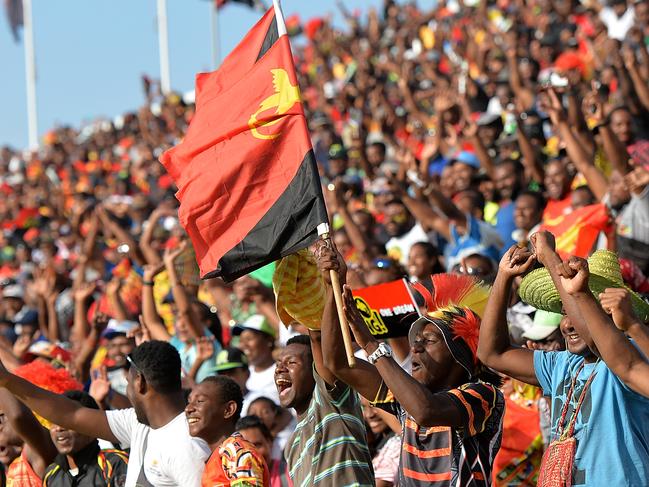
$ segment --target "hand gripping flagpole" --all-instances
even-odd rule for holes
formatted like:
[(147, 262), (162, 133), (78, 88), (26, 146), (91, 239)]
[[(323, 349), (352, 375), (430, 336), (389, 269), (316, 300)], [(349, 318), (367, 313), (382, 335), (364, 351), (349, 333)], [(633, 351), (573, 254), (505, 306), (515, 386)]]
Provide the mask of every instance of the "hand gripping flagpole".
[[(355, 359), (350, 331), (345, 315), (343, 307), (343, 303), (342, 290), (338, 274), (335, 270), (330, 270), (330, 276), (340, 325), (348, 364), (351, 369), (357, 364)], [(329, 230), (329, 226), (327, 223), (323, 223), (317, 226), (318, 235), (331, 247), (332, 243), (330, 239)]]
[[(342, 290), (338, 274), (335, 270), (330, 270), (330, 276), (336, 304), (347, 360), (349, 367), (353, 368), (356, 364), (349, 327), (344, 313), (343, 304)], [(273, 6), (276, 18), (276, 23), (279, 36), (286, 35), (287, 32), (281, 7), (280, 0), (273, 0)], [(329, 247), (333, 247), (332, 243), (329, 237), (329, 227), (328, 223), (321, 223), (317, 228), (318, 234), (326, 243)]]

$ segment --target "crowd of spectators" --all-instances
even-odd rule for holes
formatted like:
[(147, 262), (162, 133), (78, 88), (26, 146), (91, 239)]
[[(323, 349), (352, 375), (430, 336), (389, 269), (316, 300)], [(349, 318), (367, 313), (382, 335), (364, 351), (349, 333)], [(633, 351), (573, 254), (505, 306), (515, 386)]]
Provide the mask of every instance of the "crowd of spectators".
[[(161, 96), (148, 78), (143, 82), (146, 101), (138, 111), (78, 128), (60, 127), (46, 133), (37, 151), (0, 148), (0, 358), (2, 365), (0, 399), (0, 457), (5, 485), (181, 485), (215, 485), (241, 471), (252, 485), (346, 485), (351, 471), (358, 485), (428, 485), (432, 481), (468, 485), (536, 485), (543, 453), (565, 429), (578, 438), (573, 485), (644, 485), (649, 473), (646, 384), (618, 363), (599, 334), (574, 321), (582, 316), (606, 329), (602, 306), (642, 349), (643, 332), (631, 333), (648, 315), (630, 319), (629, 291), (649, 294), (649, 2), (645, 0), (447, 0), (426, 11), (414, 3), (386, 0), (380, 10), (350, 12), (339, 2), (346, 26), (339, 30), (327, 16), (305, 21), (293, 42), (302, 97), (336, 245), (316, 252), (328, 292), (321, 335), (296, 322), (282, 324), (276, 310), (271, 266), (227, 284), (218, 279), (200, 280), (191, 244), (178, 220), (174, 185), (157, 158), (184, 137), (195, 106), (177, 93)], [(432, 275), (455, 274), (493, 285), (474, 359), (491, 368), (490, 375), (444, 355), (444, 376), (424, 377), (430, 330), (388, 340), (393, 361), (347, 369), (342, 351), (327, 274), (334, 269), (352, 290), (402, 279), (429, 285)], [(585, 260), (561, 262), (547, 233), (538, 231), (585, 207), (601, 204), (608, 220), (583, 258), (609, 251), (617, 253), (622, 294), (602, 290), (601, 306), (584, 297)], [(538, 310), (516, 292), (533, 260), (547, 269), (564, 302), (564, 309)], [(342, 450), (314, 459), (303, 456), (313, 441), (329, 413), (357, 418), (329, 430)], [(363, 359), (380, 348), (354, 324), (358, 317), (347, 311)], [(11, 374), (72, 400), (37, 393)], [(616, 334), (620, 356), (642, 363)], [(446, 440), (435, 425), (452, 428)], [(147, 470), (145, 463), (154, 458), (157, 468)], [(611, 449), (605, 460), (596, 452)]]

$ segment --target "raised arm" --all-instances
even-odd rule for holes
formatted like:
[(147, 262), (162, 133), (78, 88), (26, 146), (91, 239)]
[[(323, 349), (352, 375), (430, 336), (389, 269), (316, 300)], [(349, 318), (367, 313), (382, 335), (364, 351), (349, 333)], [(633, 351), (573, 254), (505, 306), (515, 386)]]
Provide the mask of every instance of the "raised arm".
[(647, 357), (649, 357), (649, 328), (646, 322), (643, 323), (634, 313), (630, 303), (630, 295), (628, 290), (620, 288), (609, 288), (599, 295), (601, 305), (604, 311), (611, 316), (616, 327), (624, 332), (635, 341), (636, 347)]
[(113, 443), (117, 443), (117, 439), (113, 434), (109, 426), (105, 412), (81, 406), (78, 402), (69, 399), (61, 395), (50, 392), (35, 385), (7, 371), (2, 363), (0, 366), (0, 385), (5, 388), (30, 409), (53, 423), (92, 437), (101, 438)]
[(56, 301), (58, 297), (59, 293), (56, 289), (53, 289), (51, 293), (46, 297), (46, 302), (48, 321), (48, 334), (47, 334), (49, 341), (54, 343), (59, 341), (59, 330), (58, 317), (56, 309)]
[(142, 253), (148, 264), (157, 264), (161, 262), (161, 257), (157, 251), (152, 247), (152, 241), (154, 232), (160, 218), (170, 216), (177, 216), (177, 210), (165, 205), (160, 205), (153, 211), (147, 220), (147, 223), (142, 233), (139, 244)]
[(153, 292), (154, 278), (163, 268), (163, 263), (155, 265), (148, 265), (144, 266), (144, 270), (142, 292), (142, 320), (151, 334), (151, 338), (156, 340), (169, 341), (171, 337), (165, 325), (156, 310), (155, 301)]
[(560, 137), (566, 145), (566, 150), (570, 159), (579, 171), (586, 179), (590, 188), (597, 199), (601, 200), (608, 191), (608, 184), (603, 174), (593, 163), (591, 155), (587, 153), (583, 146), (573, 132), (571, 127), (567, 120), (565, 111), (558, 96), (554, 90), (551, 89), (547, 91), (551, 101), (551, 117)]
[(528, 88), (524, 86), (520, 75), (516, 44), (517, 39), (511, 39), (514, 41), (507, 45), (505, 51), (510, 75), (509, 76), (510, 86), (517, 99), (520, 100), (524, 107), (528, 108), (533, 105), (534, 93)]
[(120, 293), (123, 282), (121, 278), (117, 277), (113, 277), (106, 287), (106, 295), (111, 306), (114, 316), (118, 320), (127, 320), (131, 318), (129, 316), (123, 301), (121, 298)]
[(465, 138), (472, 144), (481, 166), (489, 177), (493, 179), (495, 164), (478, 132), (478, 125), (469, 118), (466, 118), (466, 124), (463, 133)]
[(588, 326), (588, 329), (600, 355), (611, 371), (619, 377), (625, 384), (638, 393), (649, 397), (649, 363), (629, 341), (621, 330), (617, 329), (611, 319), (605, 312), (602, 306), (606, 307), (620, 325), (625, 328), (638, 327), (644, 327), (633, 314), (630, 303), (628, 292), (623, 289), (609, 289), (605, 295), (605, 302), (600, 306), (595, 299), (588, 286), (589, 273), (587, 260), (572, 256), (568, 261), (557, 264), (556, 271), (560, 278), (561, 284), (565, 291), (574, 298), (579, 312)]
[(396, 182), (392, 182), (392, 186), (395, 190), (408, 210), (414, 217), (426, 229), (436, 231), (447, 240), (451, 240), (450, 225), (450, 221), (453, 220), (460, 226), (466, 226), (466, 217), (457, 208), (454, 203), (445, 197), (436, 189), (435, 185), (431, 185), (425, 192), (425, 196), (429, 198), (436, 208), (432, 206), (429, 202), (420, 200), (412, 197), (405, 191), (402, 185)]
[(138, 265), (142, 265), (146, 264), (146, 261), (142, 255), (138, 246), (130, 233), (120, 227), (120, 225), (115, 222), (106, 208), (102, 205), (98, 205), (96, 211), (98, 217), (105, 230), (109, 230), (121, 243), (128, 245), (129, 249), (129, 254)]
[(561, 259), (554, 249), (554, 236), (549, 232), (545, 231), (541, 231), (531, 236), (531, 241), (535, 248), (536, 255), (539, 262), (543, 264), (549, 272), (554, 284), (558, 291), (563, 305), (563, 312), (570, 317), (571, 322), (579, 334), (583, 337), (587, 336), (587, 329), (586, 320), (580, 312), (573, 296), (569, 294), (561, 284), (561, 277), (557, 272), (558, 265), (561, 264)]
[(343, 191), (344, 186), (337, 183), (333, 189), (333, 194), (337, 212), (343, 220), (344, 228), (352, 244), (358, 253), (366, 260), (372, 259), (373, 255), (369, 240), (370, 236), (364, 234), (353, 220), (352, 216), (347, 206), (345, 195)]
[[(345, 358), (337, 350), (344, 350), (340, 328), (333, 300), (331, 296), (327, 301), (322, 323), (323, 345), (327, 365), (333, 368), (334, 374), (371, 401), (375, 400), (383, 381), (401, 405), (421, 426), (447, 426), (460, 427), (466, 420), (453, 401), (444, 394), (434, 394), (401, 368), (393, 358), (385, 356), (378, 359), (375, 365), (357, 359), (355, 368), (350, 369)], [(370, 355), (377, 350), (379, 343), (370, 333), (355, 305), (350, 287), (344, 285), (344, 309), (346, 317), (357, 343)], [(318, 263), (320, 269), (324, 273), (331, 269), (344, 272), (339, 254), (331, 249), (319, 250)]]
[(357, 360), (355, 368), (350, 368), (347, 362), (330, 275), (330, 270), (337, 271), (341, 284), (345, 283), (346, 273), (346, 267), (344, 261), (338, 252), (322, 244), (317, 249), (318, 265), (322, 274), (326, 289), (325, 305), (321, 325), (321, 335), (324, 365), (333, 375), (347, 384), (371, 401), (375, 399), (380, 387), (382, 379), (375, 367), (362, 360)]
[(642, 116), (642, 113), (645, 109), (640, 100), (635, 90), (635, 86), (625, 65), (621, 52), (622, 51), (620, 43), (616, 43), (618, 48), (611, 52), (613, 56), (613, 63), (617, 77), (619, 90), (623, 100), (625, 100), (629, 110), (634, 117)]
[(185, 287), (178, 277), (175, 265), (175, 261), (183, 254), (188, 247), (188, 241), (184, 240), (176, 249), (166, 249), (164, 254), (163, 261), (169, 277), (172, 292), (178, 313), (181, 316), (186, 320), (195, 338), (205, 335), (199, 319), (192, 307)]
[(53, 444), (50, 437), (49, 431), (40, 424), (30, 409), (13, 396), (10, 392), (4, 389), (0, 389), (0, 407), (6, 419), (11, 425), (15, 432), (29, 445), (31, 449), (28, 453), (28, 459), (37, 474), (42, 477), (47, 467), (54, 459), (57, 453), (56, 449)]
[(627, 70), (638, 98), (645, 110), (649, 110), (649, 87), (640, 72), (635, 53), (629, 46), (625, 46), (622, 51), (623, 59)]
[(610, 124), (610, 117), (605, 117), (605, 105), (598, 92), (598, 91), (593, 83), (592, 91), (584, 98), (583, 106), (584, 110), (590, 112), (591, 117), (595, 120), (599, 129), (599, 133), (601, 137), (603, 149), (612, 167), (623, 175), (627, 173), (630, 169), (628, 162), (629, 157), (625, 147), (611, 129)]
[(506, 312), (512, 285), (516, 276), (522, 275), (531, 267), (534, 261), (534, 256), (527, 250), (512, 246), (501, 259), (497, 276), (491, 291), (481, 323), (477, 354), (480, 361), (488, 367), (527, 383), (539, 386), (535, 373), (533, 351), (525, 348), (514, 347), (510, 340), (506, 317)]
[(84, 339), (88, 336), (90, 329), (87, 316), (88, 309), (87, 302), (94, 292), (96, 288), (96, 284), (82, 282), (73, 292), (74, 306), (73, 324), (70, 334), (70, 340), (74, 350), (78, 349), (81, 345)]
[(543, 181), (544, 175), (544, 169), (532, 143), (524, 129), (524, 122), (521, 117), (520, 113), (516, 112), (517, 127), (516, 134), (522, 157), (521, 160), (527, 174), (528, 180), (532, 180), (539, 183)]

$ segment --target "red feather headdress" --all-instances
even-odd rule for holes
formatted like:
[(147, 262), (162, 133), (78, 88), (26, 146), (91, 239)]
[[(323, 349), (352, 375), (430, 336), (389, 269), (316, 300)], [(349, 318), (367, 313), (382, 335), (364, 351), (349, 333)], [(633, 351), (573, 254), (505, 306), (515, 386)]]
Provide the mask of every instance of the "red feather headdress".
[(477, 361), (477, 350), (480, 324), (491, 287), (471, 276), (452, 274), (437, 274), (431, 276), (433, 287), (432, 294), (422, 283), (414, 283), (414, 287), (424, 298), (427, 310), (426, 314), (431, 318), (443, 321), (452, 331), (455, 339), (460, 338), (469, 346), (475, 361)]

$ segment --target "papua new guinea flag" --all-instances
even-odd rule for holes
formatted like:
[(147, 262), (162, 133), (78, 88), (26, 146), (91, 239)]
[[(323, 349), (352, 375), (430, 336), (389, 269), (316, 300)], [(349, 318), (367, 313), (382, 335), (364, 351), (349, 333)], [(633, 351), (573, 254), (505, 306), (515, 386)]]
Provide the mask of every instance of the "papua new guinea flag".
[(179, 219), (191, 238), (203, 279), (219, 276), (229, 282), (264, 265), (308, 246), (317, 239), (317, 226), (328, 220), (298, 86), (289, 42), (281, 11), (276, 2), (214, 73), (198, 74), (196, 82), (196, 111), (183, 142), (161, 155), (161, 161), (178, 186), (177, 198), (180, 202)]

